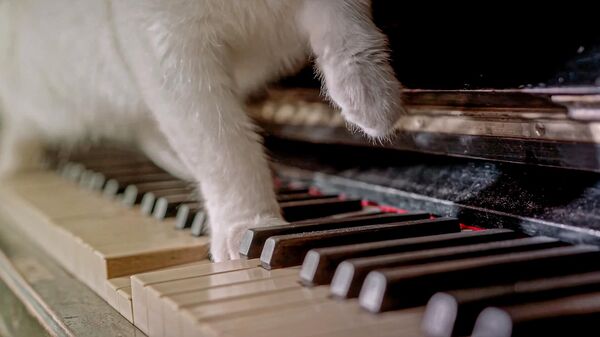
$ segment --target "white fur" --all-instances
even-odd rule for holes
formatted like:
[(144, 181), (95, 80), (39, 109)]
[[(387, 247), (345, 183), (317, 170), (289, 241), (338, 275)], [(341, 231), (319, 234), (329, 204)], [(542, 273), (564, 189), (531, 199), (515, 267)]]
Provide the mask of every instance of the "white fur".
[(0, 107), (3, 111), (0, 168), (2, 175), (37, 166), (42, 143), (102, 139), (106, 138), (138, 144), (152, 159), (173, 173), (197, 181), (210, 216), (213, 258), (218, 261), (237, 257), (241, 233), (248, 227), (282, 224), (263, 148), (243, 105), (247, 95), (283, 75), (294, 72), (314, 53), (330, 99), (342, 108), (343, 116), (373, 138), (388, 135), (401, 112), (400, 87), (389, 65), (385, 39), (371, 21), (369, 0), (4, 0), (0, 0)]

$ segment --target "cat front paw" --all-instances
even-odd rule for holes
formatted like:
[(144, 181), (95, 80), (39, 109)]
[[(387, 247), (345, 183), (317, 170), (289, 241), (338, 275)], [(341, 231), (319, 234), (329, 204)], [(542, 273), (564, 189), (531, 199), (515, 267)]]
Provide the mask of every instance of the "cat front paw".
[(272, 216), (257, 216), (257, 217), (248, 221), (236, 223), (228, 226), (214, 226), (215, 230), (212, 231), (211, 236), (211, 248), (210, 252), (212, 257), (213, 262), (220, 262), (228, 260), (239, 259), (240, 257), (240, 245), (242, 237), (248, 229), (258, 227), (275, 226), (287, 224), (285, 221), (278, 217)]
[(393, 109), (382, 108), (378, 109), (374, 109), (371, 107), (365, 107), (362, 109), (348, 109), (342, 110), (342, 115), (347, 122), (356, 127), (371, 139), (380, 140), (385, 139), (395, 132), (395, 124), (401, 115), (403, 110), (400, 104), (398, 107)]
[(401, 85), (396, 79), (391, 68), (378, 66), (361, 66), (347, 70), (332, 82), (336, 83), (329, 88), (329, 94), (332, 99), (341, 109), (342, 115), (347, 122), (357, 127), (369, 137), (380, 140), (390, 136), (394, 131), (395, 125), (399, 119), (405, 112), (401, 97)]

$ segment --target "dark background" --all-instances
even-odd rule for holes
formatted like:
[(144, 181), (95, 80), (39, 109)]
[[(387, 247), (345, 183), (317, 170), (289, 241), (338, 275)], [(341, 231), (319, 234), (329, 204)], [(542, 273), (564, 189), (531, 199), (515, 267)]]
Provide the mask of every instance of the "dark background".
[[(373, 0), (373, 13), (376, 23), (389, 37), (392, 52), (392, 61), (399, 79), (407, 88), (434, 89), (454, 89), (507, 88), (588, 85), (600, 85), (600, 12), (592, 2), (582, 4), (560, 1), (556, 5), (549, 2), (540, 7), (525, 3), (517, 4), (497, 3), (473, 4), (458, 6), (454, 3), (441, 5), (427, 2), (412, 3), (396, 0)], [(298, 76), (285, 82), (289, 85), (319, 87), (311, 69), (307, 68)]]

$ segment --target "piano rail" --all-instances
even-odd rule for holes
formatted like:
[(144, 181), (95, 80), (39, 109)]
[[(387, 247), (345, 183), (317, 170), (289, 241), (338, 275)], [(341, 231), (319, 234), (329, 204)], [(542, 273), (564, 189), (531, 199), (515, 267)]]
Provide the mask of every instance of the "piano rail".
[(596, 87), (501, 90), (405, 90), (404, 97), (407, 107), (407, 112), (396, 125), (397, 135), (389, 140), (377, 142), (366, 139), (363, 135), (349, 131), (339, 112), (324, 101), (316, 89), (274, 89), (269, 91), (265, 99), (258, 99), (250, 103), (250, 112), (269, 137), (323, 144), (342, 144), (354, 146), (383, 148), (454, 156), (600, 172), (600, 90)]

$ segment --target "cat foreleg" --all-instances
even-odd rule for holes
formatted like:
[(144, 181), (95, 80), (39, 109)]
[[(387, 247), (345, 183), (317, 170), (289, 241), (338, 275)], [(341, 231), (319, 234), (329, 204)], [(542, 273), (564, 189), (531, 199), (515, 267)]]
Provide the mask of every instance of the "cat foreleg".
[(309, 40), (329, 96), (341, 109), (343, 117), (350, 123), (358, 126), (368, 135), (374, 138), (384, 138), (392, 132), (395, 124), (403, 112), (401, 97), (401, 86), (395, 77), (394, 72), (389, 63), (389, 52), (385, 35), (376, 27), (371, 18), (370, 1), (366, 0), (306, 0), (299, 16), (299, 23), (308, 35)]

